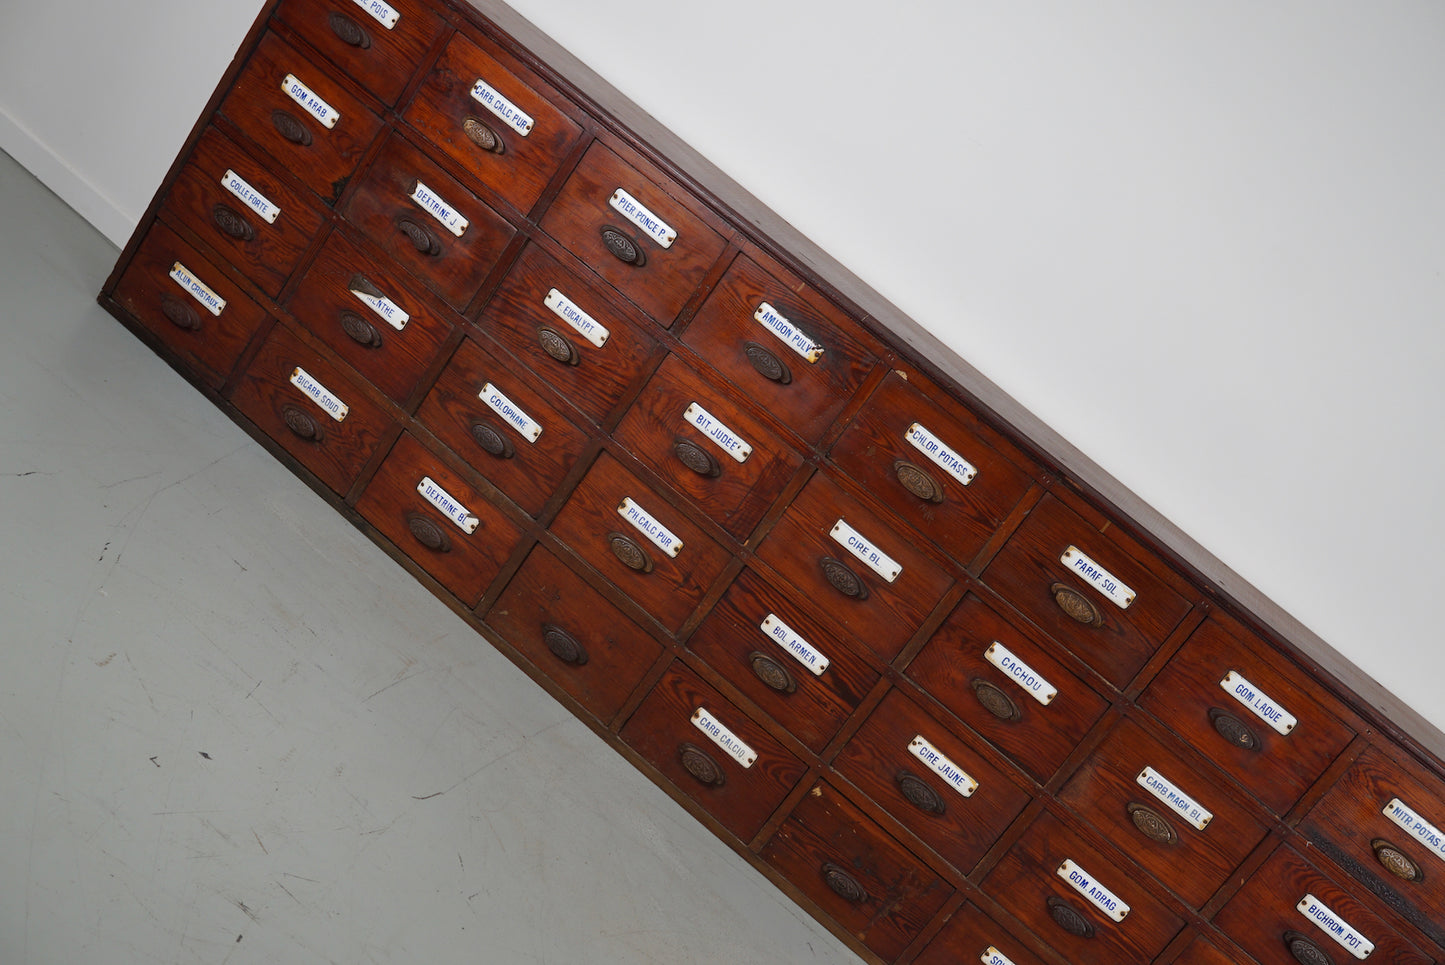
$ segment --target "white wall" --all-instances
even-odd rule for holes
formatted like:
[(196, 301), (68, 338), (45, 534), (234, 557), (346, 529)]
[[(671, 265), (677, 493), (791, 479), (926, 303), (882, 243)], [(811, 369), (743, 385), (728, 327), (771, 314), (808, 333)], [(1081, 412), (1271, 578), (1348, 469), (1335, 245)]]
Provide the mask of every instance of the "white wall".
[[(1442, 728), (1445, 723), (1436, 597), (1445, 522), (1435, 491), (1445, 469), (1439, 420), (1445, 415), (1445, 198), (1439, 173), (1445, 169), (1445, 7), (1433, 3), (989, 4), (970, 2), (846, 5), (834, 0), (739, 0), (685, 5), (672, 0), (517, 0), (513, 5), (679, 133), (1240, 573)], [(118, 242), (142, 209), (254, 13), (249, 4), (212, 0), (109, 4), (55, 0), (10, 11), (0, 46), (0, 142)], [(35, 80), (67, 48), (69, 81)]]

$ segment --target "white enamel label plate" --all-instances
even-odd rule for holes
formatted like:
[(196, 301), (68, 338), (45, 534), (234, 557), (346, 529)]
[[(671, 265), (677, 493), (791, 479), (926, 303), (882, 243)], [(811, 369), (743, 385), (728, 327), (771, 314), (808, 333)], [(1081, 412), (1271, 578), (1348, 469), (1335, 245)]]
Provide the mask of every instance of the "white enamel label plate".
[(486, 383), (479, 394), (480, 399), (501, 416), (503, 420), (529, 443), (535, 443), (543, 431), (543, 426), (530, 416), (490, 383)]
[(766, 302), (761, 302), (754, 315), (754, 319), (801, 357), (810, 364), (814, 364), (824, 355), (824, 348), (819, 344), (808, 337), (772, 306)]
[(626, 496), (616, 509), (618, 513), (650, 541), (670, 557), (675, 558), (683, 547), (683, 542), (630, 498)]
[(397, 331), (403, 330), (410, 319), (409, 314), (388, 298), (383, 295), (373, 295), (367, 292), (355, 289), (349, 289), (353, 295)]
[(430, 214), (450, 232), (457, 237), (461, 237), (469, 226), (468, 220), (438, 196), (422, 182), (417, 181), (413, 192), (410, 197), (417, 205)]
[(969, 485), (979, 472), (975, 467), (937, 439), (932, 433), (920, 424), (914, 422), (905, 433), (906, 441), (954, 478), (963, 486)]
[(350, 411), (348, 406), (300, 367), (295, 367), (289, 381), (338, 423), (344, 421)]
[(1057, 695), (1057, 689), (1030, 667), (1000, 643), (994, 642), (985, 653), (986, 659), (1005, 674), (1041, 704), (1047, 706)]
[(907, 748), (911, 753), (947, 782), (956, 791), (965, 798), (970, 797), (978, 788), (978, 782), (942, 753), (921, 735), (916, 735)]
[(1297, 725), (1297, 720), (1276, 702), (1262, 692), (1236, 671), (1230, 670), (1220, 682), (1220, 687), (1232, 696), (1283, 737), (1289, 735)]
[(1124, 584), (1116, 577), (1096, 563), (1076, 547), (1071, 544), (1060, 558), (1061, 563), (1086, 581), (1122, 609), (1127, 608), (1135, 599), (1135, 592)]
[(1088, 901), (1116, 922), (1122, 922), (1130, 911), (1130, 907), (1070, 859), (1065, 859), (1055, 872)]
[(356, 4), (389, 30), (394, 29), (400, 19), (400, 14), (393, 8), (381, 0), (355, 0)]
[(713, 742), (744, 768), (750, 768), (757, 758), (756, 752), (734, 734), (704, 708), (696, 708), (691, 722)]
[(599, 348), (604, 346), (610, 334), (608, 330), (559, 291), (552, 287), (544, 300), (544, 305), (595, 346)]
[(283, 79), (282, 89), (293, 100), (328, 129), (333, 129), (340, 120), (340, 114), (330, 105), (315, 94), (294, 75), (289, 74)]
[(677, 237), (676, 231), (622, 188), (618, 187), (609, 200), (609, 205), (646, 233), (660, 246), (665, 249), (669, 249)]
[(469, 512), (463, 505), (429, 477), (424, 477), (417, 485), (417, 490), (426, 500), (440, 511), (459, 528), (469, 535), (473, 534), (479, 526), (480, 520)]
[(830, 536), (854, 556), (890, 583), (894, 582), (901, 573), (901, 566), (863, 537), (843, 520), (839, 519), (830, 532)]
[(214, 316), (220, 316), (226, 307), (227, 302), (198, 279), (181, 263), (176, 262), (169, 273), (170, 277), (189, 293)]
[(684, 413), (684, 421), (688, 424), (694, 426), (731, 458), (738, 463), (744, 463), (752, 453), (752, 446), (713, 416), (696, 402), (692, 402)]
[(1394, 798), (1385, 807), (1381, 813), (1404, 830), (1441, 860), (1445, 860), (1445, 836), (1439, 828), (1424, 818), (1398, 798)]
[(1297, 904), (1297, 910), (1333, 940), (1358, 960), (1364, 960), (1374, 951), (1374, 945), (1357, 930), (1308, 892)]
[(228, 169), (221, 180), (222, 186), (270, 224), (274, 224), (281, 213), (279, 208), (232, 170)]
[(1136, 778), (1136, 782), (1182, 818), (1199, 830), (1204, 830), (1212, 820), (1213, 814), (1151, 767), (1146, 766)]
[(471, 91), (471, 97), (508, 125), (515, 132), (524, 137), (529, 135), (534, 125), (533, 119), (481, 78), (477, 78)]
[(762, 632), (775, 642), (813, 674), (819, 677), (825, 672), (829, 664), (828, 658), (824, 656), (774, 614), (769, 613), (759, 626)]

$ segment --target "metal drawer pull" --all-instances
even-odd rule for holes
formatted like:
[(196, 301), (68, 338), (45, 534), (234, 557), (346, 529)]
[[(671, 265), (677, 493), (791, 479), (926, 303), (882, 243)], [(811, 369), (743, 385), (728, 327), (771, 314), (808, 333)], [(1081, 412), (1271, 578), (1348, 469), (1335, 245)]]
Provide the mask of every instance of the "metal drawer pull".
[(912, 805), (926, 813), (941, 815), (946, 812), (946, 804), (940, 795), (922, 779), (909, 771), (901, 770), (895, 776), (895, 780), (903, 797)]
[(424, 546), (436, 552), (443, 553), (450, 552), (451, 548), (450, 536), (430, 518), (416, 513), (409, 513), (406, 517), (408, 528), (415, 539)]
[(545, 623), (542, 627), (542, 636), (544, 644), (553, 655), (563, 662), (575, 666), (582, 666), (588, 663), (588, 655), (584, 647), (568, 632), (555, 624)]
[(827, 582), (835, 589), (844, 595), (860, 601), (868, 599), (869, 594), (867, 587), (857, 575), (844, 563), (832, 557), (824, 556), (819, 561)]
[(1284, 943), (1291, 956), (1301, 965), (1334, 965), (1333, 959), (1305, 936), (1293, 931), (1286, 931), (1283, 936)]
[(537, 329), (537, 340), (546, 354), (558, 362), (566, 365), (575, 366), (580, 363), (580, 355), (573, 343), (550, 327), (543, 326)]
[(397, 221), (397, 227), (405, 235), (416, 250), (424, 255), (432, 257), (439, 255), (442, 250), (440, 242), (434, 234), (427, 228), (408, 219), (404, 218)]
[(307, 126), (300, 120), (289, 112), (279, 109), (272, 111), (271, 118), (273, 126), (276, 130), (285, 140), (302, 147), (310, 147), (313, 142), (312, 134)]
[(676, 440), (671, 448), (675, 457), (687, 468), (698, 475), (710, 478), (715, 478), (721, 475), (721, 467), (712, 455), (690, 441), (684, 440)]
[(334, 11), (329, 14), (328, 24), (333, 33), (343, 42), (351, 46), (361, 49), (369, 49), (371, 45), (371, 37), (362, 27), (349, 17), (339, 12)]
[(507, 437), (490, 426), (482, 423), (475, 423), (470, 426), (470, 432), (473, 438), (480, 447), (491, 456), (500, 459), (511, 459), (515, 454), (515, 448)]
[(749, 362), (762, 377), (781, 385), (791, 384), (792, 379), (791, 372), (785, 363), (764, 347), (753, 341), (745, 341), (744, 351)]
[(647, 574), (653, 572), (653, 564), (649, 556), (644, 549), (628, 536), (615, 532), (610, 532), (607, 537), (609, 548), (615, 557), (626, 567), (642, 574)]
[(646, 266), (646, 257), (644, 251), (632, 238), (620, 230), (610, 226), (605, 226), (600, 229), (602, 241), (609, 252), (620, 261), (638, 267)]
[(1092, 939), (1095, 935), (1095, 929), (1092, 923), (1076, 908), (1071, 903), (1051, 895), (1046, 902), (1048, 913), (1052, 920), (1067, 933), (1079, 938)]
[(1212, 725), (1218, 734), (1232, 745), (1250, 751), (1258, 751), (1262, 744), (1252, 729), (1237, 718), (1218, 708), (1211, 708), (1208, 713)]
[(282, 409), (282, 419), (289, 430), (298, 437), (309, 442), (322, 442), (324, 438), (324, 432), (322, 426), (307, 413), (292, 405), (286, 404)]
[(469, 116), (464, 119), (462, 126), (463, 134), (476, 146), (484, 151), (500, 155), (505, 152), (505, 144), (491, 128), (475, 117)]
[(690, 742), (682, 742), (678, 747), (680, 761), (689, 774), (705, 786), (714, 787), (722, 787), (726, 781), (725, 773), (713, 758), (703, 750)]
[(820, 869), (825, 883), (829, 889), (841, 898), (853, 904), (861, 904), (868, 901), (868, 894), (859, 881), (841, 867), (831, 862), (825, 862)]
[(1417, 882), (1423, 880), (1424, 876), (1422, 869), (1399, 849), (1384, 839), (1376, 838), (1371, 841), (1371, 846), (1379, 863), (1390, 873), (1399, 879), (1409, 882)]
[(383, 344), (380, 332), (370, 323), (365, 319), (353, 312), (343, 310), (340, 314), (339, 321), (344, 333), (358, 344), (369, 349), (379, 348)]
[(941, 503), (945, 497), (942, 487), (928, 472), (914, 464), (905, 460), (896, 460), (894, 464), (894, 472), (900, 484), (912, 494), (922, 500), (933, 503)]
[(1021, 719), (1022, 714), (1016, 703), (1001, 689), (989, 682), (979, 678), (975, 678), (970, 681), (970, 686), (978, 702), (992, 715), (1002, 721), (1011, 722)]
[(347, 286), (349, 291), (363, 293), (377, 299), (385, 298), (384, 292), (362, 273), (356, 273), (351, 276)]
[(160, 307), (164, 316), (176, 327), (186, 331), (197, 332), (201, 330), (201, 320), (199, 315), (191, 306), (168, 294), (162, 296)]
[(1089, 626), (1099, 626), (1103, 623), (1101, 611), (1090, 600), (1077, 590), (1062, 583), (1054, 583), (1048, 588), (1056, 604), (1067, 616), (1079, 623)]
[(1134, 826), (1149, 839), (1163, 845), (1171, 845), (1177, 843), (1178, 837), (1172, 825), (1163, 817), (1148, 806), (1134, 802), (1126, 804), (1126, 810)]
[(213, 207), (212, 214), (213, 221), (222, 232), (234, 239), (243, 242), (251, 242), (255, 236), (255, 230), (243, 216), (225, 204), (217, 204)]
[(754, 674), (767, 686), (776, 692), (790, 694), (796, 691), (796, 681), (784, 666), (765, 653), (755, 651), (749, 654), (749, 663)]

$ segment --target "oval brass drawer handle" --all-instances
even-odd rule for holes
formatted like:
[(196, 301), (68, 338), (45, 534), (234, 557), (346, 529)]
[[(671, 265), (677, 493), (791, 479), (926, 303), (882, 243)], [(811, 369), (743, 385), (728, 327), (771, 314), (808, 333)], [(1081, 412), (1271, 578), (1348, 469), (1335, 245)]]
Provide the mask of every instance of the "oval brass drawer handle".
[(344, 309), (339, 316), (339, 323), (345, 334), (358, 344), (368, 349), (380, 348), (383, 343), (382, 337), (378, 329), (365, 319), (353, 312)]
[(162, 314), (176, 327), (186, 331), (199, 332), (202, 327), (201, 318), (192, 306), (169, 294), (162, 295), (160, 307)]
[(1058, 607), (1065, 615), (1079, 623), (1088, 626), (1100, 626), (1103, 622), (1102, 614), (1092, 601), (1077, 590), (1065, 584), (1056, 582), (1050, 585), (1049, 591)]
[(745, 341), (744, 352), (750, 364), (764, 378), (781, 385), (786, 385), (792, 382), (791, 373), (787, 365), (769, 350), (753, 341)]
[(473, 116), (469, 116), (464, 119), (462, 126), (463, 134), (478, 148), (486, 152), (501, 155), (505, 152), (505, 144), (492, 128)]
[(779, 693), (790, 694), (796, 692), (797, 684), (787, 668), (767, 654), (754, 650), (748, 657), (750, 667), (759, 680), (771, 689)]
[(639, 573), (646, 574), (651, 573), (654, 567), (651, 559), (647, 552), (632, 539), (624, 534), (611, 531), (607, 536), (608, 546), (613, 555), (625, 566)]
[(560, 661), (575, 666), (587, 665), (589, 657), (585, 649), (579, 641), (564, 629), (552, 623), (543, 623), (542, 628), (542, 638), (545, 646)]
[(328, 17), (328, 25), (332, 31), (342, 42), (359, 49), (369, 49), (371, 45), (371, 37), (358, 23), (349, 17), (337, 11), (332, 11)]
[(823, 556), (819, 562), (828, 583), (841, 594), (860, 601), (868, 599), (869, 593), (867, 587), (852, 569), (844, 563), (830, 556)]
[(994, 717), (1005, 722), (1013, 722), (1021, 719), (1022, 714), (1017, 704), (1004, 691), (993, 684), (980, 678), (975, 678), (970, 681), (970, 686), (978, 702)]
[(940, 483), (928, 472), (911, 462), (902, 459), (894, 461), (894, 471), (897, 479), (906, 490), (921, 500), (932, 503), (941, 503), (944, 499), (944, 492)]
[(1398, 848), (1384, 839), (1376, 838), (1371, 841), (1371, 846), (1379, 863), (1390, 873), (1403, 881), (1416, 882), (1423, 880), (1424, 876), (1423, 870), (1410, 858)]
[(571, 366), (577, 366), (580, 362), (580, 354), (573, 343), (553, 329), (546, 326), (542, 326), (537, 329), (538, 343), (546, 354), (559, 363)]
[(298, 437), (308, 442), (319, 443), (325, 440), (324, 432), (320, 424), (311, 415), (292, 405), (288, 404), (282, 407), (282, 418), (289, 431)]
[(900, 770), (895, 776), (895, 781), (901, 794), (909, 804), (926, 813), (940, 815), (946, 813), (946, 804), (941, 796), (921, 778), (906, 770)]
[(1079, 938), (1088, 939), (1095, 937), (1095, 929), (1092, 923), (1076, 908), (1071, 903), (1053, 896), (1049, 896), (1046, 903), (1049, 916), (1059, 927), (1069, 934)]
[(715, 478), (721, 475), (721, 467), (715, 458), (701, 447), (691, 441), (678, 439), (673, 442), (672, 451), (676, 459), (687, 468), (698, 475), (708, 478)]
[(1218, 707), (1209, 709), (1208, 714), (1211, 724), (1217, 733), (1231, 745), (1250, 751), (1258, 751), (1262, 744), (1252, 729), (1240, 720)]
[(470, 432), (477, 445), (494, 458), (503, 459), (511, 459), (515, 454), (515, 448), (510, 439), (492, 427), (483, 423), (473, 423), (470, 427)]
[(601, 227), (600, 234), (604, 245), (609, 253), (624, 263), (639, 267), (646, 266), (646, 256), (642, 247), (631, 237), (619, 229), (609, 225)]
[(1304, 935), (1293, 931), (1286, 931), (1282, 937), (1287, 950), (1299, 965), (1334, 965), (1333, 959)]
[(1162, 845), (1172, 845), (1178, 842), (1178, 836), (1171, 823), (1153, 809), (1140, 803), (1131, 802), (1126, 805), (1126, 811), (1137, 830), (1152, 841)]
[(452, 547), (449, 535), (429, 517), (414, 513), (408, 513), (406, 517), (407, 525), (413, 537), (421, 544), (434, 552), (443, 553), (450, 552)]
[(429, 257), (434, 257), (442, 253), (442, 247), (438, 238), (427, 228), (407, 218), (400, 218), (396, 223), (398, 229), (403, 233), (414, 248), (420, 253)]
[(859, 881), (840, 866), (831, 862), (825, 862), (820, 869), (826, 886), (841, 898), (853, 904), (861, 904), (868, 901), (868, 894)]
[(278, 109), (272, 112), (271, 119), (274, 129), (286, 140), (301, 147), (310, 147), (314, 141), (308, 126), (294, 115), (286, 111)]
[(212, 219), (215, 225), (226, 235), (240, 242), (249, 242), (255, 239), (255, 230), (243, 216), (230, 207), (224, 204), (216, 204), (212, 211)]
[(722, 787), (726, 782), (726, 774), (710, 755), (690, 742), (681, 742), (678, 749), (680, 762), (686, 771), (701, 784), (711, 787)]

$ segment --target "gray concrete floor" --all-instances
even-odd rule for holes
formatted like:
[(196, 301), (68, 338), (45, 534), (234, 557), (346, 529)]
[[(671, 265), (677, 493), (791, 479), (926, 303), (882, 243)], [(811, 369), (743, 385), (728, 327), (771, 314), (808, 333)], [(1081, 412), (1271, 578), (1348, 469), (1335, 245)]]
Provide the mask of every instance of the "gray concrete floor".
[(0, 962), (9, 965), (171, 963), (687, 963), (853, 962), (858, 960), (569, 715), (218, 412), (93, 302), (117, 250), (2, 153), (0, 160), (0, 640)]

